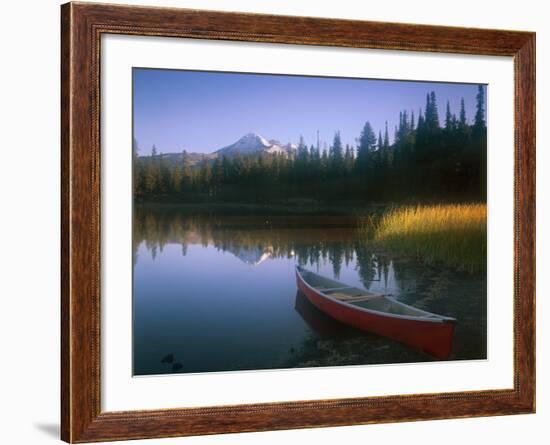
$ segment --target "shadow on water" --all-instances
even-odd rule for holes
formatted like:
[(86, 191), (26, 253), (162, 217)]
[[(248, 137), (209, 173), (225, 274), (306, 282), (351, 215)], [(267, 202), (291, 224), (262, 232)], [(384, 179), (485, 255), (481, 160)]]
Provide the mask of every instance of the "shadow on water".
[(311, 305), (296, 289), (294, 266), (298, 264), (331, 278), (378, 293), (390, 294), (399, 300), (428, 311), (454, 317), (458, 320), (451, 360), (486, 358), (486, 274), (460, 271), (434, 264), (427, 266), (411, 258), (397, 256), (373, 246), (361, 235), (356, 218), (343, 216), (296, 215), (284, 216), (192, 215), (174, 208), (152, 208), (137, 206), (135, 210), (133, 249), (134, 266), (133, 323), (134, 347), (134, 371), (136, 375), (298, 367), (415, 362), (432, 360), (425, 355), (393, 341), (357, 330), (334, 320)]
[(332, 337), (339, 334), (346, 329), (345, 325), (323, 313), (308, 301), (304, 294), (300, 291), (297, 291), (295, 301), (295, 309), (312, 331), (319, 335), (321, 338)]

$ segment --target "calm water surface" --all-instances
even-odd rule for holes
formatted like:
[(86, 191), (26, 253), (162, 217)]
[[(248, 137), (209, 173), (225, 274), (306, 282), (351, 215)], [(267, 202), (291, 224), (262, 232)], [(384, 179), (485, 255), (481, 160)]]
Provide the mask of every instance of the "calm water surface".
[(360, 235), (356, 218), (334, 216), (233, 216), (191, 215), (183, 210), (138, 206), (135, 210), (134, 233), (133, 355), (135, 375), (391, 363), (430, 361), (431, 357), (396, 342), (360, 331), (337, 322), (317, 310), (297, 291), (294, 273), (295, 264), (300, 264), (325, 276), (374, 291), (391, 294), (401, 301), (432, 312), (454, 317), (458, 320), (451, 359), (486, 359), (486, 274), (453, 270), (442, 266), (426, 266), (410, 258), (397, 257), (381, 250), (375, 250)]

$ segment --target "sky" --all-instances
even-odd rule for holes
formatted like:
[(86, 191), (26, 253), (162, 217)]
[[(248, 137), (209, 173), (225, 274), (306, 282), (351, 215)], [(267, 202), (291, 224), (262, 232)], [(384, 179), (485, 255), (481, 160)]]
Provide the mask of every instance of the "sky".
[(282, 143), (297, 142), (302, 135), (308, 145), (316, 144), (318, 130), (322, 148), (324, 142), (330, 145), (336, 131), (340, 131), (343, 144), (355, 145), (366, 120), (370, 122), (376, 133), (384, 128), (387, 120), (391, 141), (402, 110), (414, 111), (417, 120), (420, 107), (424, 110), (427, 92), (435, 91), (441, 123), (443, 125), (447, 101), (451, 102), (451, 112), (459, 114), (461, 97), (464, 97), (467, 119), (472, 123), (475, 113), (475, 99), (478, 85), (468, 84), (362, 79), (211, 72), (133, 68), (133, 102), (134, 134), (141, 155), (149, 154), (154, 143), (159, 153), (180, 152), (185, 149), (189, 152), (209, 153), (233, 143), (250, 131), (269, 139), (276, 139)]

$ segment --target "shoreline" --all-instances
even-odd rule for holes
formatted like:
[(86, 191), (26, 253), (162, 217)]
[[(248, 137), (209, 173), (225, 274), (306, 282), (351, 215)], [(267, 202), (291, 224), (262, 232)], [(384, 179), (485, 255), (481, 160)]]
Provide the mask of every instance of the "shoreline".
[(466, 203), (471, 205), (472, 201), (464, 202), (445, 201), (425, 202), (412, 201), (408, 202), (373, 202), (367, 203), (347, 202), (339, 204), (331, 204), (317, 203), (306, 200), (296, 200), (291, 202), (268, 204), (237, 202), (202, 202), (186, 203), (161, 200), (133, 200), (134, 208), (146, 208), (197, 214), (248, 215), (328, 215), (356, 217), (380, 215), (388, 209), (421, 205), (449, 205)]

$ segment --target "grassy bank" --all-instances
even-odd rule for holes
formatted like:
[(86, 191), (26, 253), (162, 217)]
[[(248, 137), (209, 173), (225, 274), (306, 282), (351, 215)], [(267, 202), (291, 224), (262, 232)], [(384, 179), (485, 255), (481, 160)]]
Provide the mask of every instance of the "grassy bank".
[(385, 248), (393, 252), (413, 255), (427, 263), (441, 261), (449, 265), (470, 271), (486, 269), (487, 240), (486, 221), (487, 212), (486, 204), (459, 204), (455, 205), (444, 205), (405, 207), (401, 207), (390, 210), (377, 221), (374, 231), (374, 240)]

